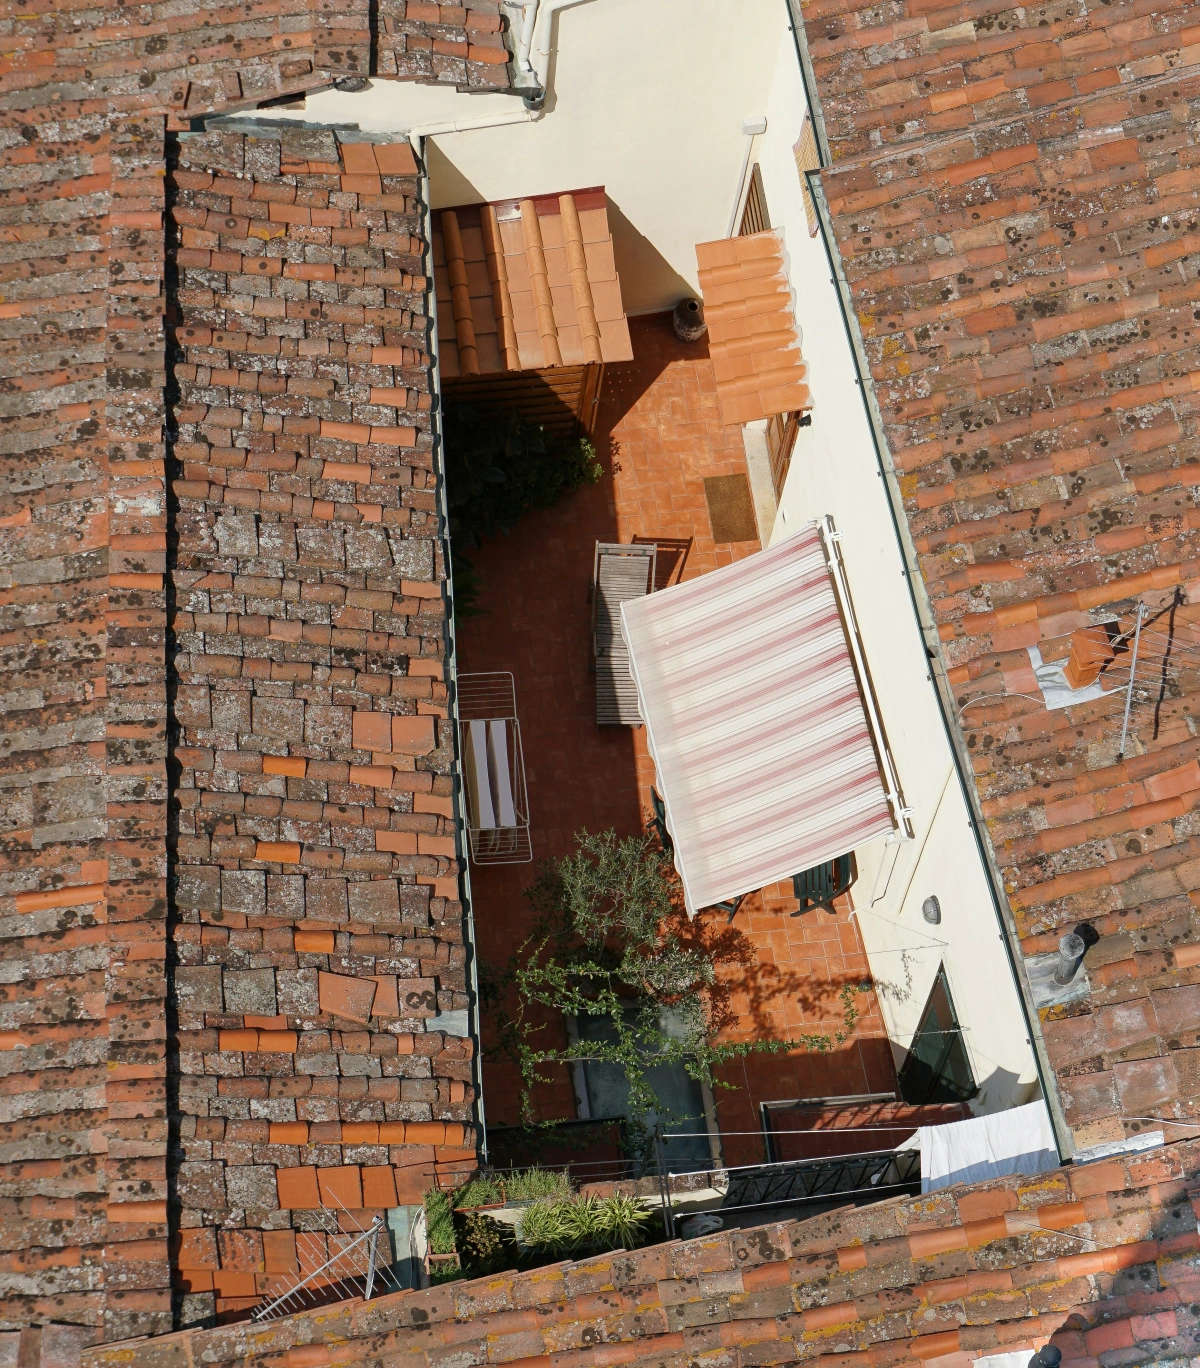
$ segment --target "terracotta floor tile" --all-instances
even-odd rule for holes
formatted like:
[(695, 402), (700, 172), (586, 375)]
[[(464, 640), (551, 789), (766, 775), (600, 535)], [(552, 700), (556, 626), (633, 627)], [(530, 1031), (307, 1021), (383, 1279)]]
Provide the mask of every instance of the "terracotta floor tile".
[[(535, 859), (568, 852), (577, 829), (638, 831), (649, 812), (649, 789), (654, 773), (641, 729), (597, 729), (591, 656), (589, 591), (595, 540), (628, 542), (635, 536), (691, 540), (682, 571), (686, 580), (758, 551), (758, 542), (714, 545), (703, 488), (703, 478), (746, 470), (740, 430), (721, 425), (712, 370), (704, 344), (683, 345), (674, 338), (667, 314), (630, 319), (634, 361), (608, 367), (594, 442), (610, 474), (553, 509), (528, 515), (510, 537), (498, 537), (472, 556), (480, 583), (477, 614), (458, 621), (460, 670), (511, 670), (514, 674), (527, 770)], [(727, 1038), (744, 1039), (824, 1029), (832, 1036), (843, 1022), (839, 988), (863, 981), (866, 967), (856, 927), (845, 910), (797, 917), (789, 882), (748, 899), (735, 922), (751, 961), (730, 978), (737, 1019)], [(717, 1089), (718, 1115), (724, 1135), (726, 1162), (753, 1162), (762, 1157), (760, 1102), (871, 1091), (894, 1087), (894, 1071), (872, 991), (856, 995), (859, 1029), (843, 1045), (820, 1054), (803, 1051), (733, 1060), (721, 1073), (736, 1090)], [(471, 870), (480, 958), (500, 970), (532, 923), (523, 891), (533, 879), (534, 864)], [(518, 1121), (516, 1070), (499, 1056), (485, 1019), (484, 1088), (488, 1121), (493, 1127)], [(537, 1094), (540, 1117), (570, 1115), (573, 1091), (564, 1070)], [(547, 1022), (547, 1038), (563, 1043), (562, 1022)]]

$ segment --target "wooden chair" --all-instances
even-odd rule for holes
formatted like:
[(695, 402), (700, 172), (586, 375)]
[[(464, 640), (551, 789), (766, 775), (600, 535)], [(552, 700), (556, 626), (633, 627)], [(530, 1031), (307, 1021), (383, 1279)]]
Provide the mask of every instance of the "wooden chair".
[(595, 657), (598, 725), (642, 725), (635, 684), (630, 667), (628, 650), (621, 629), (621, 603), (651, 593), (655, 585), (656, 548), (654, 544), (628, 545), (597, 542), (595, 547), (592, 602), (593, 649)]
[(831, 912), (834, 899), (847, 891), (857, 879), (857, 867), (854, 853), (839, 856), (793, 877), (793, 891), (800, 904), (799, 909), (790, 915), (797, 916), (812, 910), (823, 909)]
[(742, 893), (735, 898), (719, 902), (712, 905), (715, 909), (727, 912), (727, 925), (732, 924), (734, 918), (742, 903), (747, 895)]

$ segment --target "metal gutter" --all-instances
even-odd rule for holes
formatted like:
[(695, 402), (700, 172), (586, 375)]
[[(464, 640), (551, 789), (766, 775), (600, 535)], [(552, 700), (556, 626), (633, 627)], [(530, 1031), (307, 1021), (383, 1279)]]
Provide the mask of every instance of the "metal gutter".
[(457, 648), (444, 441), (442, 415), (436, 297), (432, 259), (432, 217), (430, 183), (426, 160), (414, 142), (413, 149), (418, 161), (420, 213), (424, 245), (422, 260), (428, 286), (427, 297), (431, 398), (431, 430), (440, 544), (446, 569), (447, 609), (445, 674), (448, 693), (447, 708), (454, 738), (453, 795), (456, 852), (459, 865), (469, 992), (468, 1025), (473, 1044), (472, 1079), (475, 1092), (473, 1107), (479, 1152), (487, 1159), (487, 1139), (482, 1074), (481, 1021), (473, 901), (467, 852), (464, 782), (457, 712)]
[[(1042, 1091), (1051, 1117), (1060, 1157), (1066, 1161), (1074, 1152), (1074, 1142), (1065, 1115), (1032, 998), (1015, 923), (983, 814), (970, 760), (958, 722), (940, 638), (911, 535), (873, 384), (851, 291), (832, 230), (832, 219), (819, 170), (804, 172), (816, 211), (831, 277), (834, 284), (877, 459), (879, 476), (883, 479), (896, 541), (901, 553), (912, 610), (923, 642), (939, 709), (968, 812), (973, 838), (987, 875), (1002, 940), (1026, 1024)], [(798, 0), (785, 0), (810, 115), (813, 121), (821, 170), (832, 164)]]
[(807, 101), (808, 111), (813, 123), (820, 167), (830, 166), (832, 160), (821, 107), (815, 96), (817, 85), (815, 75), (807, 45), (802, 13), (801, 0), (786, 0), (789, 20)]

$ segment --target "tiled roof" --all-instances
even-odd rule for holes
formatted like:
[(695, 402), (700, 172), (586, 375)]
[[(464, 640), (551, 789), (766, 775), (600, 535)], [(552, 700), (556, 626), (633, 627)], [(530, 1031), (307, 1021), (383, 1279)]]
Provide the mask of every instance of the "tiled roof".
[(441, 210), (434, 216), (434, 271), (439, 310), (440, 366), (445, 377), (630, 360), (632, 352), (616, 269), (603, 189)]
[(876, 157), (881, 151), (907, 153), (936, 138), (946, 144), (1030, 116), (1050, 128), (1054, 110), (1098, 95), (1102, 102), (1165, 76), (1170, 80), (1197, 60), (1200, 32), (1196, 5), (1185, 2), (1165, 7), (1147, 3), (1085, 5), (1073, 3), (1015, 9), (996, 3), (926, 3), (904, 0), (883, 13), (845, 0), (815, 0), (804, 6), (804, 22), (819, 88), (821, 107), (835, 161)]
[[(1200, 457), (1200, 286), (1194, 265), (1200, 245), (1200, 9), (1195, 4), (1032, 7), (895, 5), (886, 15), (831, 0), (805, 6), (806, 29), (834, 162), (822, 178), (913, 540), (936, 621), (960, 723), (1026, 963), (1035, 975), (1062, 935), (1085, 921), (1097, 932), (1073, 1001), (1040, 1006), (1043, 1036), (1076, 1145), (1110, 1141), (1146, 1123), (1127, 1119), (1200, 1113), (1196, 1024), (1200, 985), (1200, 878), (1194, 810), (1200, 797), (1194, 656), (1200, 559), (1193, 470)], [(1139, 602), (1151, 613), (1127, 747), (1120, 756), (1121, 700), (1111, 697), (1048, 711), (1037, 688), (1030, 648), (1066, 666), (1075, 634), (1111, 620), (1127, 631)], [(1109, 687), (1128, 676), (1130, 639), (1124, 638)]]
[(721, 419), (729, 426), (810, 408), (811, 401), (786, 264), (782, 230), (767, 231), (697, 245), (696, 251)]
[(161, 111), (185, 119), (229, 107), (254, 107), (256, 102), (328, 84), (338, 76), (369, 75), (449, 84), (468, 89), (507, 88), (510, 82), (503, 17), (498, 0), (474, 0), (470, 7), (411, 0), (379, 0), (377, 16), (366, 0), (350, 0), (336, 7), (315, 7), (307, 0), (284, 0), (212, 7), (197, 0), (184, 0), (163, 14), (141, 6), (100, 5), (85, 11), (53, 6), (16, 6), (8, 22), (10, 41), (0, 68), (0, 108), (39, 109), (58, 102), (144, 115)]
[[(245, 1309), (307, 1251), (295, 1249), (257, 1279), (245, 1259), (262, 1226), (317, 1207), (372, 1211), (419, 1200), (441, 1170), (474, 1165), (466, 958), (458, 893), (438, 528), (435, 505), (420, 209), (411, 148), (328, 141), (332, 162), (301, 161), (287, 143), (235, 133), (187, 137), (169, 181), (171, 217), (177, 227), (176, 422), (175, 681), (177, 844), (174, 947), (182, 1127), (174, 1189), (182, 1209), (181, 1278), (185, 1292), (217, 1294), (217, 1312)], [(215, 1242), (214, 1221), (245, 1240)]]
[(461, 1368), (514, 1364), (524, 1368), (687, 1368), (812, 1363), (824, 1368), (966, 1368), (982, 1355), (1033, 1350), (1048, 1340), (1062, 1351), (1064, 1368), (1190, 1361), (1200, 1330), (1196, 1180), (1200, 1172), (1200, 1143), (1163, 1148), (1138, 1160), (1060, 1169), (1033, 1179), (1013, 1178), (834, 1212), (804, 1221), (729, 1232), (520, 1273), (349, 1303), (261, 1327), (235, 1326), (90, 1351), (83, 1368), (173, 1368), (194, 1362), (217, 1368), (314, 1368), (388, 1363), (427, 1368), (453, 1360)]
[[(19, 6), (8, 16), (0, 85), (5, 175), (0, 191), (5, 488), (2, 494), (5, 845), (0, 908), (6, 976), (0, 1025), (3, 1073), (0, 1361), (72, 1364), (82, 1343), (166, 1330), (173, 1322), (167, 1206), (181, 1191), (167, 1151), (193, 1148), (187, 1162), (235, 1173), (232, 1187), (208, 1186), (203, 1219), (220, 1221), (269, 1195), (275, 1163), (305, 1167), (312, 1149), (270, 1150), (278, 1107), (309, 1108), (310, 1125), (336, 1126), (340, 1169), (400, 1169), (382, 1140), (359, 1150), (341, 1122), (403, 1124), (406, 1153), (432, 1165), (435, 1143), (462, 1142), (470, 1042), (423, 1029), (378, 1031), (379, 1019), (321, 1022), (320, 974), (380, 977), (372, 1007), (390, 1002), (390, 981), (435, 979), (452, 1011), (462, 950), (451, 859), (440, 851), (404, 857), (432, 882), (416, 892), (428, 914), (450, 908), (447, 933), (369, 917), (295, 925), (299, 874), (278, 863), (322, 834), (352, 857), (328, 882), (352, 882), (364, 824), (349, 832), (354, 813), (410, 809), (412, 794), (367, 801), (349, 782), (348, 757), (318, 756), (338, 709), (376, 713), (433, 704), (443, 573), (427, 520), (435, 482), (427, 428), (428, 362), (414, 345), (402, 381), (390, 359), (363, 358), (363, 385), (407, 392), (417, 417), (401, 424), (394, 399), (333, 406), (329, 355), (297, 359), (306, 326), (327, 345), (370, 347), (370, 290), (420, 331), (424, 278), (366, 282), (362, 253), (387, 274), (389, 214), (408, 252), (416, 210), (412, 165), (375, 165), (373, 175), (409, 177), (392, 203), (363, 167), (279, 165), (278, 142), (260, 140), (248, 168), (237, 138), (196, 196), (191, 249), (209, 260), (177, 263), (190, 291), (181, 297), (164, 227), (167, 126), (189, 128), (192, 117), (365, 71), (371, 34), (366, 4), (323, 12), (286, 2), (229, 9)], [(498, 4), (480, 0), (473, 10), (381, 0), (375, 62), (389, 49), (399, 72), (461, 84), (508, 83), (504, 64), (471, 65), (471, 32), (501, 33)], [(214, 455), (195, 482), (165, 462), (168, 370), (163, 318), (169, 308), (222, 333), (231, 352), (179, 359), (192, 411), (170, 416), (209, 431)], [(348, 605), (338, 596), (367, 590), (365, 560), (329, 594), (332, 547), (363, 536), (356, 503), (408, 513), (411, 523), (388, 527), (414, 585)], [(303, 672), (364, 669), (368, 627), (373, 643), (402, 640), (430, 669), (405, 699), (379, 696), (374, 677), (353, 701), (317, 697)], [(245, 533), (278, 522), (285, 505), (306, 546), (281, 593), (281, 558), (238, 563), (247, 546), (213, 539), (221, 512)], [(181, 907), (167, 872), (183, 806), (219, 852), (203, 869), (205, 903)], [(168, 636), (167, 579), (180, 547), (195, 560), (172, 592), (212, 595), (208, 645)], [(265, 1009), (267, 980), (301, 986), (317, 974), (315, 1036), (280, 996)], [(209, 994), (178, 1005), (192, 1050), (181, 1067), (173, 1002), (175, 953)], [(304, 709), (303, 755), (273, 758), (335, 766), (323, 775), (263, 763)], [(422, 833), (440, 840), (449, 793), (430, 774)], [(254, 743), (236, 720), (253, 691), (276, 708)], [(316, 815), (303, 835), (274, 803), (283, 794)], [(210, 686), (227, 708), (223, 722), (188, 709)], [(396, 481), (365, 498), (358, 485), (378, 465)], [(201, 755), (182, 787), (179, 740)], [(289, 267), (320, 258), (315, 277), (282, 274)], [(210, 901), (223, 876), (232, 876), (227, 906)], [(235, 1260), (242, 1229), (229, 1228), (224, 1248)], [(196, 669), (191, 680), (169, 679), (179, 659)], [(313, 298), (329, 310), (317, 320), (300, 311)], [(227, 970), (236, 991), (216, 1006)]]

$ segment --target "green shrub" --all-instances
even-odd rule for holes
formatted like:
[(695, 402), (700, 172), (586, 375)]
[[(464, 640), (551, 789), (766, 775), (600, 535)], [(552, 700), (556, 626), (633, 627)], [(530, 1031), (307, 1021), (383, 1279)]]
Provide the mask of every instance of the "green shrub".
[(570, 1197), (572, 1189), (567, 1174), (556, 1170), (533, 1168), (526, 1170), (518, 1170), (503, 1174), (502, 1178), (506, 1201), (526, 1201), (553, 1198), (565, 1199)]
[(558, 1255), (577, 1255), (611, 1249), (635, 1247), (641, 1240), (651, 1215), (632, 1198), (623, 1196), (603, 1198), (591, 1196), (560, 1200), (536, 1201), (522, 1213), (518, 1229), (520, 1242), (528, 1249)]
[(461, 563), (461, 553), (500, 531), (508, 532), (527, 510), (550, 508), (566, 494), (586, 484), (595, 484), (604, 471), (589, 440), (580, 437), (563, 448), (548, 447), (542, 427), (528, 422), (516, 409), (504, 419), (479, 414), (467, 404), (445, 403), (444, 412), (447, 496), (451, 544)]
[(424, 1202), (426, 1217), (426, 1226), (429, 1251), (434, 1254), (450, 1254), (456, 1252), (453, 1212), (449, 1196), (445, 1193), (437, 1190), (430, 1190), (425, 1195)]
[(456, 1219), (460, 1258), (467, 1275), (471, 1277), (483, 1276), (517, 1266), (518, 1256), (515, 1241), (509, 1229), (482, 1212), (461, 1212)]
[[(723, 1040), (726, 1030), (739, 1024), (734, 986), (742, 973), (748, 942), (735, 932), (715, 933), (713, 923), (688, 920), (678, 877), (661, 845), (647, 836), (618, 837), (612, 829), (599, 833), (577, 831), (575, 852), (543, 863), (526, 892), (537, 920), (506, 965), (489, 968), (481, 977), (481, 997), (487, 988), (488, 1015), (504, 1052), (517, 1063), (521, 1074), (520, 1107), (525, 1123), (534, 1121), (536, 1092), (553, 1077), (547, 1068), (587, 1061), (620, 1070), (628, 1087), (622, 1148), (625, 1155), (648, 1165), (655, 1161), (654, 1126), (664, 1121), (696, 1121), (663, 1110), (653, 1072), (677, 1065), (691, 1079), (715, 1089), (735, 1086), (723, 1075), (732, 1061), (757, 1053), (783, 1053), (799, 1047), (822, 1052), (831, 1051), (852, 1036), (858, 1016), (854, 998), (859, 986), (846, 984), (840, 990), (845, 1022), (836, 1032), (803, 1033), (788, 1039)], [(554, 1013), (591, 1023), (564, 1045), (558, 1028), (550, 1028)]]

